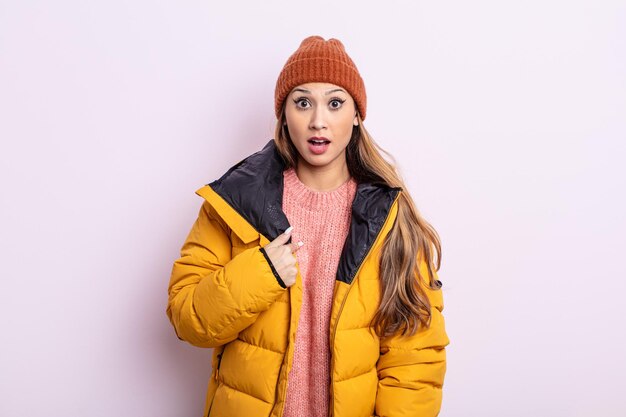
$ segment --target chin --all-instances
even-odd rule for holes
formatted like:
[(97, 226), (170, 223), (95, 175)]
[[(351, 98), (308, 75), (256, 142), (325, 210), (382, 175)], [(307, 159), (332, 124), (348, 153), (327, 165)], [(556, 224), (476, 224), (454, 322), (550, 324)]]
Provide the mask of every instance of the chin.
[(300, 156), (300, 158), (304, 160), (307, 165), (314, 167), (321, 168), (327, 166), (336, 162), (340, 155), (326, 155), (314, 156), (308, 155), (305, 157)]

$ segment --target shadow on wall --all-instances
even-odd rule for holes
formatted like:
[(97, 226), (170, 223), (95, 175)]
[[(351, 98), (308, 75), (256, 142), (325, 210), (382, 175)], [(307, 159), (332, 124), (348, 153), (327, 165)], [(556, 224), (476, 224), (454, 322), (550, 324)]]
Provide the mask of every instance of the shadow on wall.
[[(132, 347), (135, 362), (130, 366), (137, 367), (135, 384), (144, 388), (137, 388), (137, 394), (143, 394), (146, 401), (158, 403), (147, 405), (144, 411), (152, 409), (153, 415), (164, 416), (201, 416), (204, 409), (206, 391), (211, 373), (211, 361), (212, 349), (195, 347), (179, 339), (166, 314), (167, 302), (167, 291), (173, 260), (178, 254), (180, 236), (186, 234), (191, 223), (174, 232), (172, 224), (166, 226), (164, 221), (163, 227), (170, 230), (163, 230), (162, 239), (153, 248), (152, 253), (145, 254), (147, 259), (159, 259), (150, 266), (146, 265), (142, 272), (144, 285), (149, 282), (149, 288), (140, 288), (143, 309), (126, 315), (134, 318), (127, 328), (133, 334), (128, 336), (141, 348)], [(140, 295), (136, 293), (131, 308), (137, 309), (136, 298)], [(171, 223), (188, 223), (188, 219), (178, 219)]]

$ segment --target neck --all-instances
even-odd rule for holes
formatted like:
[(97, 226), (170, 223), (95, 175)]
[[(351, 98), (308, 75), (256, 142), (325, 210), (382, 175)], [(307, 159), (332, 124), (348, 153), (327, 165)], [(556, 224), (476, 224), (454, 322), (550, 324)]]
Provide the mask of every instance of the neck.
[(312, 189), (318, 191), (331, 191), (337, 188), (349, 180), (350, 176), (348, 168), (345, 159), (340, 163), (332, 164), (322, 167), (318, 167), (307, 164), (304, 160), (300, 159), (295, 169), (299, 179), (303, 184)]

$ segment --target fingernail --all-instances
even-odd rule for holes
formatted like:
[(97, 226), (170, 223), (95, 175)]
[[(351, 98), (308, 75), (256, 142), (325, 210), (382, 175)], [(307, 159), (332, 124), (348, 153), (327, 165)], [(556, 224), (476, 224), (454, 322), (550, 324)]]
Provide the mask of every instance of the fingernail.
[(296, 244), (300, 247), (304, 245), (305, 244), (301, 241), (300, 241)]
[(284, 234), (290, 234), (293, 228), (294, 227), (290, 226), (284, 231)]

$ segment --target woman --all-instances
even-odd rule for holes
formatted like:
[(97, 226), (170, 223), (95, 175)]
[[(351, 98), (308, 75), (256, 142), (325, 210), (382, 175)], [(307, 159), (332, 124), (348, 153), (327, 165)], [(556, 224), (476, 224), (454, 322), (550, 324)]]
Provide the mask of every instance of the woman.
[(205, 201), (172, 269), (167, 313), (179, 338), (199, 347), (214, 347), (211, 378), (204, 415), (214, 417), (303, 416), (435, 416), (439, 413), (445, 369), (445, 347), (449, 342), (443, 325), (441, 283), (436, 276), (440, 261), (440, 244), (436, 232), (418, 213), (393, 166), (384, 159), (362, 124), (366, 114), (366, 95), (362, 78), (340, 41), (310, 35), (290, 57), (279, 75), (275, 90), (276, 132), (264, 148), (230, 168), (221, 178), (196, 191)]

